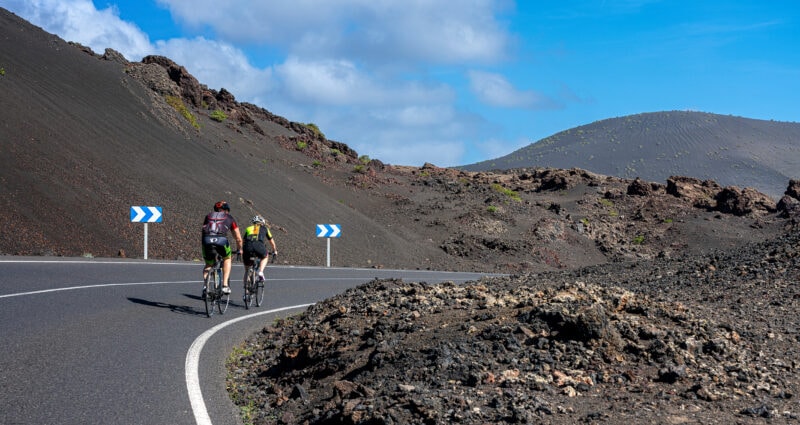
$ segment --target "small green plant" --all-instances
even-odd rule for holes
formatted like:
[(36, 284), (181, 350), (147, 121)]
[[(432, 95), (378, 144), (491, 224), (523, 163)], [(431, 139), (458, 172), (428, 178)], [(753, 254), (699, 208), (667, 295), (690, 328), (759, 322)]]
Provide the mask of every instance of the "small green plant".
[(330, 153), (334, 156), (336, 156), (341, 155), (341, 151), (335, 148), (331, 148), (333, 149), (330, 149)]
[(499, 184), (496, 183), (492, 185), (492, 188), (496, 191), (506, 196), (507, 196), (516, 201), (520, 201), (522, 200), (520, 196), (517, 192), (510, 189), (506, 188)]
[(361, 155), (358, 160), (362, 164), (367, 165), (370, 161), (370, 157), (366, 155)]
[(313, 123), (312, 123), (303, 124), (314, 133), (316, 137), (324, 139), (325, 137), (323, 133), (322, 133), (317, 125)]
[(0, 67), (0, 76), (5, 76), (6, 71), (5, 70), (3, 67)]
[(322, 163), (318, 160), (314, 160), (312, 163), (312, 167), (317, 168), (318, 168), (322, 167)]
[(640, 245), (644, 242), (645, 238), (643, 235), (638, 235), (633, 239), (632, 243), (636, 245)]
[(498, 210), (499, 209), (495, 206), (491, 205), (487, 207), (487, 211), (490, 213), (496, 213)]
[(298, 151), (302, 151), (307, 148), (307, 143), (303, 141), (297, 141), (296, 144), (296, 148)]
[(673, 223), (673, 219), (671, 218), (667, 218), (663, 220), (664, 223), (669, 224)]
[(584, 226), (588, 226), (589, 225), (589, 221), (588, 218), (582, 218), (580, 221)]
[(257, 411), (256, 404), (254, 400), (249, 400), (246, 405), (239, 406), (241, 419), (245, 425), (250, 425), (254, 424), (255, 415)]
[(176, 96), (166, 95), (165, 98), (168, 104), (174, 108), (178, 112), (186, 119), (187, 119), (194, 128), (199, 129), (200, 127), (196, 119), (183, 102), (180, 98)]
[(216, 121), (221, 122), (225, 121), (227, 118), (227, 116), (224, 111), (217, 109), (212, 112), (209, 116), (212, 119)]
[(364, 165), (362, 164), (357, 164), (359, 165), (355, 165), (353, 170), (354, 172), (363, 174), (366, 173), (366, 169)]

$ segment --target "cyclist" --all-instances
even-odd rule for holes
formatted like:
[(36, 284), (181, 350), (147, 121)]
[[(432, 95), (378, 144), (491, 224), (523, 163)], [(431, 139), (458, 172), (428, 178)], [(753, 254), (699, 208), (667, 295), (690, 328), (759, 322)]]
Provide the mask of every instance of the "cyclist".
[[(253, 264), (249, 261), (252, 256), (258, 257), (260, 261), (258, 269), (258, 281), (264, 281), (264, 269), (268, 261), (268, 257), (266, 245), (266, 240), (271, 244), (272, 252), (277, 256), (277, 251), (276, 244), (269, 228), (267, 227), (265, 219), (261, 215), (256, 215), (251, 220), (252, 225), (246, 228), (244, 234), (244, 253), (243, 258), (246, 268)], [(245, 286), (247, 276), (245, 274)]]
[(202, 229), (202, 251), (205, 264), (203, 272), (204, 281), (215, 260), (215, 253), (218, 253), (224, 259), (223, 266), (223, 293), (230, 294), (229, 282), (231, 267), (231, 255), (232, 251), (227, 236), (229, 232), (233, 233), (236, 240), (239, 254), (241, 254), (243, 243), (238, 224), (234, 218), (230, 213), (230, 208), (227, 202), (223, 201), (219, 201), (214, 206), (214, 211), (209, 213), (205, 218)]

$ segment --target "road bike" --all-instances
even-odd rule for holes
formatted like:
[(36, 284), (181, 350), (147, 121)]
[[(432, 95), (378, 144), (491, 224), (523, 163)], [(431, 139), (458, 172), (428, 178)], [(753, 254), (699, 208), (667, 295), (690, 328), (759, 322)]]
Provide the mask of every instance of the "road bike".
[(204, 301), (207, 315), (210, 318), (217, 310), (220, 314), (224, 314), (227, 309), (229, 302), (230, 294), (223, 293), (223, 275), (222, 266), (224, 259), (217, 253), (215, 261), (204, 280), (204, 285), (202, 297)]
[[(265, 280), (258, 280), (258, 270), (260, 259), (254, 255), (249, 256), (249, 263), (251, 265), (247, 267), (245, 278), (243, 299), (246, 309), (249, 309), (254, 304), (257, 306), (261, 306), (263, 301), (265, 289)], [(274, 262), (276, 255), (275, 253), (269, 253), (267, 258), (272, 257), (273, 262)]]

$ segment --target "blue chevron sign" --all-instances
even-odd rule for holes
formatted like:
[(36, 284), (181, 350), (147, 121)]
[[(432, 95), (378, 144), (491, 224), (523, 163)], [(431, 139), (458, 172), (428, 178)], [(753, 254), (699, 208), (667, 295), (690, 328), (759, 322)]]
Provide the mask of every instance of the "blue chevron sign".
[(132, 206), (130, 210), (130, 214), (131, 222), (142, 222), (146, 223), (151, 222), (162, 222), (162, 207), (158, 206)]
[(316, 236), (319, 237), (336, 238), (340, 237), (341, 233), (341, 229), (340, 225), (336, 224), (317, 224), (317, 229)]

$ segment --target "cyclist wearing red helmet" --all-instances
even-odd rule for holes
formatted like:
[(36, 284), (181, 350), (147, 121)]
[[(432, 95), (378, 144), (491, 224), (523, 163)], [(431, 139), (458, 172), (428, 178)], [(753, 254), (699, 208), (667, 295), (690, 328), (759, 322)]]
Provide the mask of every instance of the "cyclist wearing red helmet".
[(229, 282), (231, 267), (231, 255), (232, 251), (227, 236), (228, 232), (232, 232), (236, 240), (239, 254), (243, 253), (242, 252), (243, 243), (238, 224), (234, 218), (230, 213), (230, 208), (227, 202), (223, 201), (219, 201), (214, 206), (214, 211), (209, 213), (205, 218), (202, 229), (202, 251), (205, 264), (203, 271), (203, 279), (205, 280), (209, 270), (213, 266), (216, 252), (223, 258), (223, 292), (229, 295), (230, 291)]

